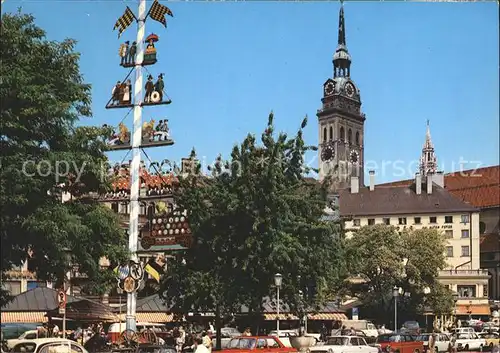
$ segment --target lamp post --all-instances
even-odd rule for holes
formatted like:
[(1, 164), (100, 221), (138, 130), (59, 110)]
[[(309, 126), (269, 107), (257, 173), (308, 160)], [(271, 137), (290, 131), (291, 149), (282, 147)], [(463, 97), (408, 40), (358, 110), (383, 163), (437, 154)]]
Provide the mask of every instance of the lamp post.
[(280, 316), (280, 295), (279, 297), (280, 292), (280, 288), (282, 284), (282, 275), (278, 273), (276, 273), (274, 277), (274, 280), (277, 292), (277, 336), (280, 337), (279, 314)]
[(457, 320), (457, 316), (456, 318), (457, 312), (457, 304), (459, 296), (459, 293), (455, 292), (452, 295), (454, 302), (454, 320)]
[(397, 330), (397, 299), (399, 295), (399, 288), (395, 286), (394, 286), (393, 290), (394, 304), (394, 331), (396, 334)]

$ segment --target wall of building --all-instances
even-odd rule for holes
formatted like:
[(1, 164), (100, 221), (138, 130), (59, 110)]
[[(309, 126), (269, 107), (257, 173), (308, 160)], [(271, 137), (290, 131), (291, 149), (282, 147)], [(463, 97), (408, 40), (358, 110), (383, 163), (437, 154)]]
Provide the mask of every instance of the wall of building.
[(389, 224), (400, 230), (411, 229), (436, 229), (443, 232), (447, 240), (447, 267), (440, 274), (440, 281), (452, 290), (469, 297), (473, 296), (482, 299), (487, 292), (488, 277), (486, 272), (480, 270), (479, 213), (468, 214), (464, 213), (446, 213), (448, 214), (406, 215), (388, 215), (355, 217), (345, 222), (346, 236), (351, 237), (353, 231), (363, 226), (375, 224)]

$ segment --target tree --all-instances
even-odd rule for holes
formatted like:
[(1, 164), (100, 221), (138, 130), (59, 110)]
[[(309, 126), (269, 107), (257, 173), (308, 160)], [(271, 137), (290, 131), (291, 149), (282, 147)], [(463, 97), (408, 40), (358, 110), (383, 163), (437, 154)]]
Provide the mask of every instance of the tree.
[[(1, 269), (2, 277), (15, 266), (19, 266), (29, 257), (30, 270), (36, 271), (38, 279), (53, 281), (59, 286), (72, 263), (79, 265), (79, 271), (88, 275), (92, 291), (102, 292), (104, 286), (112, 276), (111, 271), (102, 272), (98, 260), (104, 255), (112, 262), (117, 262), (127, 256), (125, 239), (117, 218), (112, 211), (97, 203), (80, 196), (104, 190), (109, 184), (107, 175), (102, 172), (107, 160), (103, 152), (106, 148), (103, 138), (109, 131), (92, 127), (74, 127), (81, 117), (91, 117), (91, 87), (84, 82), (79, 70), (79, 54), (74, 51), (75, 41), (70, 39), (59, 42), (46, 40), (44, 31), (35, 25), (34, 16), (18, 13), (2, 15), (2, 35), (0, 39), (2, 52), (0, 70), (2, 82), (0, 87), (1, 113), (1, 134), (0, 147), (2, 151), (0, 176), (1, 232)], [(69, 193), (74, 196), (66, 203), (61, 202), (62, 193)], [(6, 292), (2, 291), (1, 305), (7, 300)]]
[[(296, 313), (303, 303), (313, 306), (322, 303), (344, 276), (343, 249), (343, 234), (339, 223), (321, 220), (327, 203), (326, 185), (319, 185), (303, 176), (309, 171), (304, 162), (304, 153), (314, 147), (305, 146), (301, 133), (307, 122), (306, 118), (295, 136), (290, 139), (284, 132), (274, 136), (273, 116), (271, 112), (267, 127), (261, 137), (262, 145), (258, 145), (255, 136), (249, 134), (243, 142), (233, 148), (230, 160), (217, 159), (208, 177), (196, 173), (180, 180), (180, 187), (176, 196), (177, 206), (188, 211), (194, 240), (193, 246), (183, 255), (184, 261), (177, 261), (171, 264), (162, 286), (167, 299), (180, 312), (196, 310), (211, 311), (215, 309), (218, 317), (240, 312), (242, 304), (249, 308), (250, 313), (261, 315), (262, 298), (274, 296), (274, 275), (279, 272), (284, 277), (281, 291), (283, 299)], [(300, 291), (304, 294), (301, 300)]]
[[(421, 313), (427, 304), (436, 312), (442, 312), (451, 310), (450, 302), (451, 294), (437, 280), (439, 270), (445, 268), (446, 260), (444, 255), (446, 242), (443, 235), (437, 231), (424, 229), (399, 232), (394, 226), (378, 225), (362, 227), (354, 233), (352, 237), (347, 240), (347, 252), (350, 259), (350, 272), (365, 278), (366, 284), (352, 288), (352, 293), (363, 299), (364, 305), (363, 310), (374, 319), (384, 318), (393, 309), (393, 287), (402, 288), (398, 302), (398, 311), (401, 318), (414, 318), (416, 314)], [(430, 293), (426, 293), (426, 289), (430, 289)]]

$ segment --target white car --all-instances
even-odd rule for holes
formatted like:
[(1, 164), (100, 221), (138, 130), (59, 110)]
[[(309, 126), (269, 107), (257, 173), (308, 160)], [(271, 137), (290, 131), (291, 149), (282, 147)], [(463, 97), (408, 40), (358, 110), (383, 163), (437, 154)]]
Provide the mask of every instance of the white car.
[(379, 352), (378, 348), (374, 347), (368, 345), (364, 339), (365, 338), (354, 336), (333, 336), (327, 338), (326, 342), (322, 345), (310, 347), (307, 352), (310, 353), (377, 353)]
[(56, 338), (39, 338), (41, 339), (26, 340), (17, 344), (13, 348), (9, 353), (88, 353), (84, 347), (77, 343), (68, 339)]
[(274, 336), (279, 338), (279, 339), (283, 344), (286, 347), (292, 347), (291, 343), (289, 338), (292, 337), (298, 336), (298, 334), (297, 330), (280, 330), (279, 335), (279, 337), (278, 334), (276, 330), (274, 330), (269, 333), (270, 336)]
[(16, 339), (10, 339), (6, 340), (8, 349), (10, 350), (17, 344), (23, 341), (28, 340), (37, 339), (38, 337), (38, 331), (36, 330), (29, 330), (27, 331), (26, 331), (22, 334)]
[(457, 349), (460, 351), (482, 351), (485, 346), (486, 348), (486, 340), (481, 338), (475, 333), (464, 333), (458, 335), (456, 342)]
[(447, 334), (439, 333), (431, 334), (433, 333), (425, 333), (418, 336), (417, 341), (423, 341), (424, 345), (424, 352), (429, 346), (429, 341), (432, 335), (433, 336), (434, 340), (433, 346), (434, 345), (435, 352), (447, 352), (450, 344), (451, 338)]

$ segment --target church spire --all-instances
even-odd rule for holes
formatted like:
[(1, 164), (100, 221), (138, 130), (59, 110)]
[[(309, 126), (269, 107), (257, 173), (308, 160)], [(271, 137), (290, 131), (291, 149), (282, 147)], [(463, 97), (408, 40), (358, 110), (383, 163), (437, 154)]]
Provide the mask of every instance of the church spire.
[(341, 5), (339, 13), (338, 43), (337, 48), (333, 57), (334, 71), (334, 77), (350, 77), (350, 70), (351, 58), (348, 52), (346, 44), (346, 38), (345, 23), (343, 1), (341, 1)]
[(435, 155), (435, 150), (431, 138), (429, 119), (427, 121), (426, 136), (424, 144), (422, 150), (422, 154), (420, 160), (420, 172), (422, 176), (426, 176), (428, 174), (432, 173), (436, 173), (437, 169), (437, 159)]
[(341, 45), (346, 46), (345, 33), (345, 25), (344, 14), (343, 1), (341, 1), (341, 6), (339, 14), (339, 19), (338, 38), (338, 43), (339, 47)]

